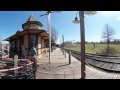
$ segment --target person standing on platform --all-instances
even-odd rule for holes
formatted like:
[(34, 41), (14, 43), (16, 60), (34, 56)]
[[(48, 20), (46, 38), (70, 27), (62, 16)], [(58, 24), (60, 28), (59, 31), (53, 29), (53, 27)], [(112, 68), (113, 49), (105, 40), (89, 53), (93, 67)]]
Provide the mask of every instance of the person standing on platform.
[(31, 47), (30, 52), (31, 58), (34, 63), (33, 67), (36, 71), (38, 65), (37, 64), (37, 51), (34, 44), (32, 44), (32, 49)]
[(22, 50), (21, 48), (22, 54), (22, 59), (26, 59), (26, 51), (24, 45), (22, 45)]

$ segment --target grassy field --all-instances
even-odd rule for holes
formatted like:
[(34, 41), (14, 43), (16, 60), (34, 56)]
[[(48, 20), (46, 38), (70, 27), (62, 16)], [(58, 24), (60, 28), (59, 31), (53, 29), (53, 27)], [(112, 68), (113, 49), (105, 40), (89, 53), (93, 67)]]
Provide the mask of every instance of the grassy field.
[[(86, 44), (85, 47), (85, 52), (88, 53), (95, 53), (93, 54), (97, 53), (101, 53), (105, 54), (106, 53), (107, 45), (105, 44), (96, 44), (95, 49), (93, 44)], [(111, 52), (108, 54), (116, 55), (120, 55), (120, 45), (112, 44), (110, 44), (110, 48), (109, 52)], [(66, 45), (65, 48), (68, 49), (78, 51), (80, 51), (80, 44), (68, 44), (70, 45)]]

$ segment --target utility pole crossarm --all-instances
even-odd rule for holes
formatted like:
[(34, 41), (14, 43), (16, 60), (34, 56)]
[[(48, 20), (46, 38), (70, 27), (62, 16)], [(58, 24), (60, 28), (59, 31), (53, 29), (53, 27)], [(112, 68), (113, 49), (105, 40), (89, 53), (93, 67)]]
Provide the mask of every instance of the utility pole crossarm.
[(40, 15), (40, 17), (47, 15), (49, 14), (42, 14), (44, 15)]

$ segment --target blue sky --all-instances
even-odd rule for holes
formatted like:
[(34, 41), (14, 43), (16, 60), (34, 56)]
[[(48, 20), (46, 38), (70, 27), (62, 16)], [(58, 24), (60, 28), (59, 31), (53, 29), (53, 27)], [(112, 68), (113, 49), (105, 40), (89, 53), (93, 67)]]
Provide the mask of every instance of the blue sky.
[[(85, 15), (85, 35), (86, 41), (99, 41), (103, 39), (101, 38), (104, 27), (104, 26), (107, 22), (110, 26), (112, 26), (115, 31), (114, 39), (115, 38), (120, 39), (120, 11), (97, 11), (97, 14), (93, 16), (89, 16)], [(39, 21), (43, 24), (43, 28), (42, 29), (46, 30), (47, 26), (47, 16), (41, 17), (39, 17), (40, 15), (45, 13), (47, 11), (0, 11), (0, 38), (1, 36), (3, 40), (4, 39), (16, 33), (17, 30), (23, 30), (22, 28), (22, 24), (26, 22), (29, 17), (29, 16), (33, 14), (33, 15), (37, 21)], [(58, 42), (59, 44), (61, 40), (62, 42), (62, 35), (64, 35), (65, 41), (70, 41), (74, 40), (76, 41), (80, 41), (80, 26), (81, 25), (72, 23), (76, 15), (76, 12), (78, 11), (63, 11), (60, 13), (52, 13), (51, 16), (51, 22), (52, 26), (53, 26), (58, 30), (59, 36)]]

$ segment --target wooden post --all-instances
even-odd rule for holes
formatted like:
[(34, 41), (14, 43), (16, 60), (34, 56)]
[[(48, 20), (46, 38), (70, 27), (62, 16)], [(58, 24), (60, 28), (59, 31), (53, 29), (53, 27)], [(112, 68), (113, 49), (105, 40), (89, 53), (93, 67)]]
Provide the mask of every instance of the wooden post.
[(2, 52), (4, 52), (4, 46), (2, 44)]
[(65, 59), (66, 57), (66, 51), (64, 49), (65, 53)]
[(63, 55), (65, 55), (64, 52), (64, 47), (63, 50)]
[(8, 59), (9, 57), (9, 45), (8, 47)]
[(80, 22), (80, 26), (81, 40), (81, 79), (85, 79), (85, 35), (84, 22), (84, 12), (83, 11), (79, 11)]
[(63, 55), (63, 48), (61, 48), (62, 53)]
[(69, 49), (69, 64), (71, 64), (71, 51)]
[(64, 35), (62, 35), (63, 43), (63, 56), (64, 54)]
[(3, 61), (4, 50), (4, 46), (2, 44), (2, 59)]
[[(16, 54), (14, 57), (14, 68), (18, 67), (18, 56)], [(15, 76), (17, 75), (18, 71), (19, 70), (14, 70)]]
[(62, 49), (62, 54), (63, 52), (63, 47)]

